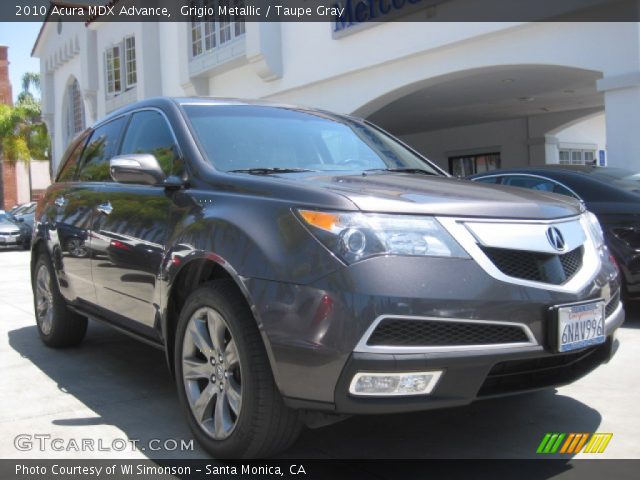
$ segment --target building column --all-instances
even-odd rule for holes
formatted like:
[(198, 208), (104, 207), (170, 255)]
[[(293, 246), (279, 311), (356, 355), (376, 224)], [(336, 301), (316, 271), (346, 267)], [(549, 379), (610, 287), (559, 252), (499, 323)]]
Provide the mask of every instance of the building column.
[(636, 171), (640, 171), (640, 71), (627, 74), (606, 77), (598, 81), (598, 90), (604, 92), (606, 124), (607, 152), (607, 166), (625, 168)]
[(558, 164), (559, 162), (558, 138), (551, 135), (544, 135), (544, 136), (533, 138), (529, 138), (528, 142), (529, 148), (529, 166), (539, 166), (547, 164)]

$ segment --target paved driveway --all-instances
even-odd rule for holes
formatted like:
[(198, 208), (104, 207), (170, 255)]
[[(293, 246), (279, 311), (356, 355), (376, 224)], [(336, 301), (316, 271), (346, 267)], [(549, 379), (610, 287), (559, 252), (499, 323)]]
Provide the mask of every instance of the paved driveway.
[[(202, 450), (175, 451), (175, 442), (191, 438), (179, 407), (174, 387), (161, 352), (96, 323), (91, 323), (85, 342), (78, 348), (59, 350), (47, 349), (39, 340), (34, 322), (28, 269), (29, 252), (0, 250), (0, 439), (0, 458), (27, 458), (80, 457), (73, 446), (89, 439), (97, 450), (81, 457), (190, 458), (206, 457)], [(552, 391), (478, 402), (468, 407), (415, 414), (354, 418), (322, 429), (306, 431), (284, 457), (307, 458), (512, 458), (536, 457), (535, 450), (545, 432), (613, 432), (614, 436), (602, 458), (640, 458), (640, 336), (639, 307), (631, 306), (628, 321), (620, 331), (621, 348), (614, 359), (575, 384)], [(120, 439), (136, 439), (146, 450), (96, 451), (100, 448), (121, 447)], [(22, 451), (16, 448), (14, 438), (19, 435), (29, 435), (33, 450)], [(49, 446), (44, 452), (39, 450), (39, 441)], [(47, 442), (58, 438), (55, 450)], [(38, 441), (39, 434), (50, 435)]]

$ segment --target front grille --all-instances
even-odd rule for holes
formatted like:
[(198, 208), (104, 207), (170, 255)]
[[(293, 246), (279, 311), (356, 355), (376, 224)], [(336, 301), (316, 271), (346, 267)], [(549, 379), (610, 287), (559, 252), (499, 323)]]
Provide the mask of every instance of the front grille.
[(614, 313), (620, 303), (620, 290), (617, 290), (611, 297), (605, 307), (605, 318), (607, 318), (612, 314)]
[(407, 319), (383, 319), (368, 339), (367, 346), (404, 346), (417, 347), (502, 344), (529, 342), (529, 339), (521, 327), (517, 326), (449, 321), (438, 321)]
[(18, 230), (14, 231), (8, 232), (0, 232), (0, 235), (3, 236), (12, 236), (19, 235), (20, 233), (20, 231)]
[(602, 345), (592, 347), (576, 352), (529, 359), (505, 361), (497, 364), (492, 368), (479, 391), (477, 396), (487, 396), (560, 385), (572, 382), (592, 370), (608, 358), (611, 347), (610, 341)]
[(559, 285), (564, 283), (573, 277), (582, 266), (583, 258), (583, 247), (579, 247), (564, 254), (554, 254), (487, 247), (481, 247), (486, 255), (501, 272), (509, 276), (522, 279)]

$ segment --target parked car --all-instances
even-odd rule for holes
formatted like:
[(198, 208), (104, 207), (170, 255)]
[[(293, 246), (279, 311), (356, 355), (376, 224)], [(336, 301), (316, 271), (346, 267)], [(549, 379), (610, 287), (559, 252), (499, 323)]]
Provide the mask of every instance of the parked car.
[(89, 233), (88, 229), (82, 227), (77, 225), (67, 224), (69, 223), (60, 222), (55, 225), (55, 230), (58, 236), (58, 242), (61, 248), (61, 251), (72, 257), (87, 257), (90, 253), (88, 239)]
[(16, 217), (19, 217), (25, 214), (34, 213), (38, 202), (27, 202), (29, 203), (24, 203), (16, 206), (12, 209), (11, 209), (10, 213)]
[[(189, 424), (196, 439), (215, 457), (262, 457), (282, 451), (294, 441), (303, 425), (318, 427), (349, 415), (416, 411), (464, 405), (477, 399), (561, 385), (583, 376), (612, 356), (618, 344), (613, 333), (624, 320), (617, 270), (610, 260), (598, 222), (577, 200), (518, 189), (506, 190), (452, 178), (413, 150), (364, 120), (312, 109), (231, 100), (158, 98), (143, 101), (116, 111), (77, 137), (65, 153), (57, 177), (38, 206), (31, 266), (37, 327), (44, 344), (55, 347), (75, 345), (84, 338), (88, 318), (98, 318), (164, 350)], [(64, 256), (55, 225), (62, 223), (89, 229), (85, 242), (100, 238), (102, 254), (84, 257)]]
[(0, 247), (13, 246), (19, 246), (25, 249), (29, 249), (31, 238), (31, 231), (24, 223), (19, 221), (9, 213), (0, 213)]
[(28, 242), (25, 244), (28, 249), (30, 245), (33, 227), (35, 210), (38, 202), (29, 202), (18, 206), (11, 210), (11, 213), (18, 221), (23, 223), (28, 229)]
[(635, 172), (619, 168), (592, 166), (562, 165), (544, 167), (498, 170), (467, 177), (471, 180), (486, 183), (522, 187), (545, 192), (552, 192), (578, 199), (583, 202), (587, 209), (595, 214), (603, 228), (606, 243), (622, 273), (621, 278), (625, 297), (629, 299), (640, 299), (640, 180)]

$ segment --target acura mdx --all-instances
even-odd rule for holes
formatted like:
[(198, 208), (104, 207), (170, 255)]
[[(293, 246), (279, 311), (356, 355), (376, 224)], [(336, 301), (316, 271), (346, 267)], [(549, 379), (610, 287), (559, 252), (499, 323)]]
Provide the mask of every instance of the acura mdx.
[(38, 333), (47, 346), (64, 347), (78, 344), (85, 335), (88, 319), (100, 320), (163, 350), (177, 386), (180, 402), (195, 437), (211, 454), (220, 457), (264, 457), (291, 446), (303, 425), (318, 426), (351, 415), (416, 411), (465, 405), (474, 400), (570, 383), (611, 358), (617, 346), (614, 334), (624, 319), (617, 268), (612, 263), (597, 219), (574, 199), (553, 194), (479, 184), (453, 178), (412, 149), (365, 120), (314, 109), (227, 99), (193, 98), (154, 98), (130, 105), (109, 115), (73, 140), (63, 158), (55, 181), (37, 207), (31, 266)]

